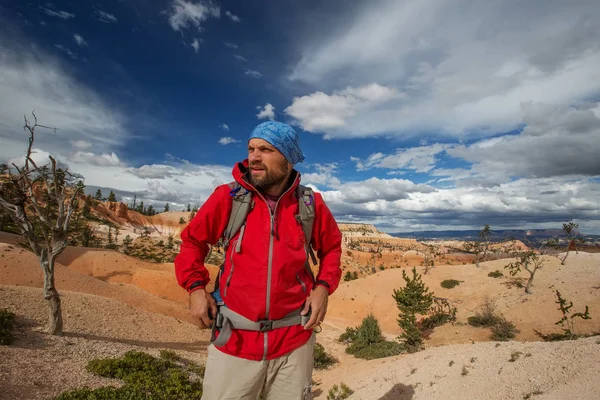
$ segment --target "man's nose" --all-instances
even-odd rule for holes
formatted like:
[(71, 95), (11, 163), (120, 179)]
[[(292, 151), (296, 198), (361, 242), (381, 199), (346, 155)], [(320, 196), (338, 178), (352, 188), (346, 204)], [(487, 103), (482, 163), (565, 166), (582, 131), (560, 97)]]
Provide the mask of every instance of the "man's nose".
[(251, 151), (249, 151), (249, 155), (248, 156), (249, 162), (253, 163), (254, 162), (261, 162), (261, 156), (259, 151), (253, 150)]

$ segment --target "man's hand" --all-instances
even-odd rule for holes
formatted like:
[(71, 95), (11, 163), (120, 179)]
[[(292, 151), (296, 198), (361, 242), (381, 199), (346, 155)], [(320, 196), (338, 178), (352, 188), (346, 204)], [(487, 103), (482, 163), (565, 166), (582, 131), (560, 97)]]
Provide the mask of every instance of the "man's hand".
[(199, 320), (199, 325), (201, 329), (205, 329), (211, 326), (213, 321), (208, 314), (209, 308), (213, 317), (213, 319), (217, 312), (217, 307), (216, 302), (212, 296), (203, 289), (199, 289), (192, 292), (189, 296), (189, 307), (191, 316)]
[(326, 287), (321, 286), (317, 286), (311, 293), (307, 299), (304, 309), (302, 310), (301, 315), (306, 315), (312, 309), (311, 317), (304, 327), (305, 331), (319, 325), (324, 320), (327, 310), (329, 293)]

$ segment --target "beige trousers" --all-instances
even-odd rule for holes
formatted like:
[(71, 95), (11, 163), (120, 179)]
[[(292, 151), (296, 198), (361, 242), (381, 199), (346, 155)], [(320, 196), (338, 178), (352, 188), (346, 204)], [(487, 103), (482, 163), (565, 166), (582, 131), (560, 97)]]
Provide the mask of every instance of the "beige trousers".
[(204, 379), (202, 400), (257, 400), (261, 399), (270, 400), (311, 400), (312, 374), (314, 359), (315, 332), (311, 339), (305, 344), (291, 353), (272, 360), (258, 361), (249, 360), (231, 356), (221, 352), (212, 345), (208, 346), (208, 355)]

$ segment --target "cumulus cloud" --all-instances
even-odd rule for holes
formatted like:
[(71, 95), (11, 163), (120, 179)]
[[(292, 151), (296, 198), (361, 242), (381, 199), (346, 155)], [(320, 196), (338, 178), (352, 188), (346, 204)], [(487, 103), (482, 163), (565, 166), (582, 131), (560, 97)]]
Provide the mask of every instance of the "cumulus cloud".
[(88, 45), (88, 44), (82, 36), (78, 34), (74, 34), (74, 39), (77, 44), (81, 47), (87, 47)]
[(591, 109), (578, 109), (574, 107), (529, 103), (522, 106), (523, 121), (526, 125), (521, 133), (476, 142), (470, 145), (457, 145), (447, 150), (449, 155), (473, 163), (470, 176), (481, 176), (499, 174), (506, 176), (531, 177), (551, 177), (571, 175), (600, 176), (600, 119)]
[(72, 142), (73, 149), (74, 148), (79, 150), (83, 150), (88, 149), (92, 147), (92, 145), (89, 141), (83, 140), (76, 140)]
[(57, 17), (62, 19), (65, 20), (76, 17), (75, 16), (75, 14), (64, 11), (56, 11), (49, 8), (44, 7), (40, 6), (40, 10), (41, 9), (48, 15), (53, 17)]
[(262, 77), (264, 75), (258, 71), (249, 69), (245, 71), (245, 75), (249, 76), (253, 78), (258, 79)]
[(234, 143), (239, 143), (240, 141), (241, 140), (237, 140), (231, 137), (223, 137), (219, 139), (218, 143), (222, 145), (226, 145)]
[(367, 113), (375, 107), (403, 97), (396, 89), (386, 87), (373, 83), (356, 88), (349, 87), (329, 95), (319, 91), (307, 96), (295, 97), (291, 105), (286, 108), (284, 112), (297, 120), (303, 129), (310, 132), (330, 132), (346, 126), (349, 121), (359, 113)]
[(96, 11), (96, 18), (100, 21), (106, 23), (114, 23), (118, 22), (118, 20), (114, 15), (101, 10)]
[(236, 23), (240, 23), (241, 21), (241, 20), (238, 16), (233, 14), (229, 11), (226, 11), (225, 14), (230, 20)]
[(169, 23), (173, 30), (180, 31), (183, 29), (195, 27), (200, 31), (202, 27), (201, 24), (210, 18), (220, 18), (220, 7), (203, 2), (195, 3), (191, 1), (181, 0), (173, 0), (171, 7), (168, 13), (169, 17)]
[(267, 103), (261, 110), (260, 107), (258, 107), (260, 110), (258, 114), (256, 114), (257, 118), (260, 119), (267, 119), (274, 120), (275, 118), (275, 109), (273, 105), (269, 103)]
[(110, 154), (96, 154), (89, 152), (78, 151), (69, 158), (69, 160), (78, 163), (84, 163), (95, 166), (122, 166), (124, 165), (120, 160), (118, 156), (113, 152)]
[[(567, 103), (595, 96), (600, 90), (600, 33), (594, 22), (600, 19), (600, 9), (594, 0), (582, 0), (574, 7), (567, 3), (536, 0), (527, 2), (505, 1), (490, 1), (473, 4), (464, 0), (441, 2), (433, 0), (378, 0), (354, 5), (336, 16), (330, 23), (321, 24), (322, 30), (314, 33), (312, 24), (300, 45), (301, 56), (288, 78), (320, 89), (300, 98), (303, 102), (291, 104), (300, 121), (306, 128), (337, 137), (364, 137), (383, 134), (404, 136), (433, 131), (452, 136), (485, 135), (517, 128), (520, 120), (520, 102), (538, 102)], [(345, 103), (336, 97), (336, 90), (347, 86), (349, 81), (355, 89), (372, 82), (407, 94), (406, 98), (393, 100), (368, 109), (348, 111)], [(538, 13), (543, 7), (544, 15)]]

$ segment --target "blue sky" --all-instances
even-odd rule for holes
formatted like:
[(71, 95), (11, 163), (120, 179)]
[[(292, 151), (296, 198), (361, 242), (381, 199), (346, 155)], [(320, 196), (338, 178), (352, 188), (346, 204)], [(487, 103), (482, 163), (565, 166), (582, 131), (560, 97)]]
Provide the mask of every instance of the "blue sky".
[(600, 232), (600, 156), (600, 6), (594, 1), (557, 2), (539, 1), (441, 2), (433, 1), (225, 1), (173, 0), (57, 1), (49, 2), (5, 0), (0, 7), (0, 158), (6, 162), (22, 155), (27, 138), (21, 129), (23, 115), (35, 109), (41, 123), (59, 128), (56, 133), (41, 132), (36, 143), (40, 159), (52, 153), (73, 170), (84, 175), (86, 185), (118, 189), (126, 203), (133, 194), (157, 206), (171, 201), (173, 210), (187, 203), (201, 204), (217, 185), (229, 181), (232, 165), (245, 157), (245, 143), (252, 128), (263, 120), (274, 119), (291, 123), (300, 134), (306, 161), (297, 166), (305, 182), (320, 191), (339, 220), (372, 223), (387, 231), (479, 228), (486, 223), (498, 228), (555, 228), (570, 218), (580, 223), (583, 232)]

